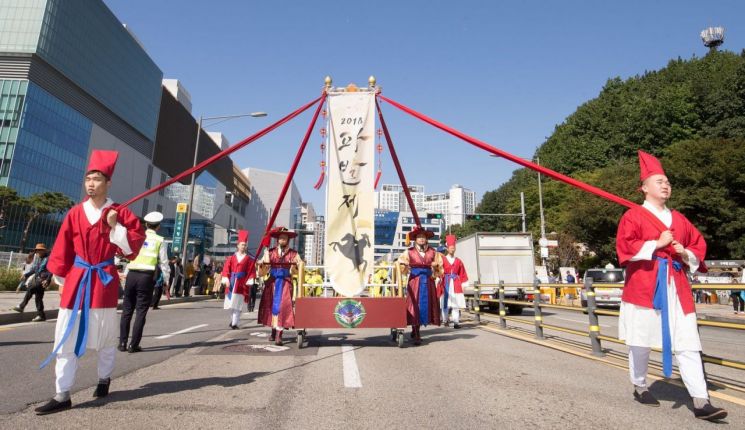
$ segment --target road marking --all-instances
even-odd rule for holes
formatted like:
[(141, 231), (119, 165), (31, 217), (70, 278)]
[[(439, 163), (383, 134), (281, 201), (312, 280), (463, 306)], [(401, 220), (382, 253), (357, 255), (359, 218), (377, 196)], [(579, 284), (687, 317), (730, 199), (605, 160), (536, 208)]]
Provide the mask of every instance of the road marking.
[(199, 328), (205, 327), (209, 324), (202, 324), (195, 326), (191, 327), (168, 334), (156, 337), (155, 339), (161, 340), (162, 339), (166, 339), (176, 335), (185, 333)]
[(344, 384), (346, 388), (361, 388), (362, 386), (353, 346), (351, 345), (342, 345), (341, 348), (342, 352), (343, 368)]
[[(587, 320), (583, 321), (580, 321), (572, 319), (554, 316), (553, 317), (549, 316), (545, 317), (548, 318), (553, 318), (563, 320), (565, 321), (569, 321), (581, 324), (587, 324), (588, 322)], [(612, 326), (601, 324), (599, 324), (599, 326), (604, 327), (610, 327)]]

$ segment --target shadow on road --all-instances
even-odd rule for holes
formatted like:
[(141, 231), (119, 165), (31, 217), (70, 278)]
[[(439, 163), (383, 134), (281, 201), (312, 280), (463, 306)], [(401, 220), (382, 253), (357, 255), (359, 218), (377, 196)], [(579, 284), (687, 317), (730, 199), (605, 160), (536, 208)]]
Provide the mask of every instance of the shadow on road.
[(54, 342), (50, 340), (51, 341), (16, 341), (4, 342), (0, 342), (0, 347), (7, 346), (31, 345), (34, 344), (51, 344)]
[(137, 389), (118, 391), (113, 391), (104, 401), (98, 400), (91, 400), (76, 406), (78, 408), (100, 407), (102, 404), (106, 404), (139, 399), (162, 394), (170, 394), (193, 390), (198, 390), (210, 386), (219, 386), (227, 388), (252, 383), (258, 378), (268, 374), (271, 372), (251, 372), (246, 374), (238, 376), (222, 377), (213, 377), (157, 382), (149, 383)]

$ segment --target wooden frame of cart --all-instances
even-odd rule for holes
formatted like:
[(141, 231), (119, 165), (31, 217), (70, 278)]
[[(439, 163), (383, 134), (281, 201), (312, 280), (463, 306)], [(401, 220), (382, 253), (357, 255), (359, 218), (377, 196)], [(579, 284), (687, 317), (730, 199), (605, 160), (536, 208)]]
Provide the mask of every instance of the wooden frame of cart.
[[(366, 282), (364, 296), (347, 297), (339, 296), (334, 292), (330, 282), (324, 275), (322, 284), (306, 282), (307, 269), (323, 269), (323, 267), (299, 267), (298, 282), (294, 285), (295, 299), (295, 328), (297, 332), (297, 346), (302, 349), (307, 338), (307, 329), (390, 329), (391, 338), (402, 348), (404, 343), (404, 331), (407, 326), (407, 300), (404, 293), (406, 284), (399, 265), (395, 264), (391, 266), (378, 266), (388, 269), (388, 275), (392, 282), (377, 284)], [(321, 294), (317, 295), (319, 286)]]

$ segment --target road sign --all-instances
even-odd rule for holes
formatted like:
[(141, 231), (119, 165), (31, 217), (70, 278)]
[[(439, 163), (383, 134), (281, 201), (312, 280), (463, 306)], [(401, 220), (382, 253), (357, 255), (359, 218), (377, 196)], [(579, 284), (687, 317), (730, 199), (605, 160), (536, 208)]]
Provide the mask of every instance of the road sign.
[(187, 209), (188, 209), (188, 204), (184, 203), (178, 203), (176, 210), (176, 216), (174, 226), (173, 238), (172, 253), (176, 254), (180, 253), (182, 249), (182, 245), (184, 237), (184, 232)]
[(539, 239), (539, 244), (541, 247), (545, 247), (548, 246), (548, 241), (547, 239), (542, 237), (542, 238)]

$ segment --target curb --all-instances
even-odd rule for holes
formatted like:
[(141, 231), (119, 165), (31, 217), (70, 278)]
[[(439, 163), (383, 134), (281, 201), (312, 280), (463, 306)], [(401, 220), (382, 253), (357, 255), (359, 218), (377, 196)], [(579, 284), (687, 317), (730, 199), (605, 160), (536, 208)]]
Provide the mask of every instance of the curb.
[(715, 322), (730, 323), (737, 324), (741, 324), (745, 325), (745, 318), (730, 317), (699, 314), (699, 318), (705, 320)]
[[(18, 323), (29, 322), (37, 315), (33, 302), (28, 303), (34, 308), (19, 314), (18, 312), (13, 311), (0, 314), (0, 325), (14, 324)], [(196, 296), (173, 298), (170, 300), (161, 299), (161, 306), (189, 302), (206, 301), (215, 297), (211, 295), (201, 295)], [(47, 319), (53, 319), (58, 317), (58, 309), (45, 311)], [(116, 310), (121, 310), (121, 303), (119, 303)]]

